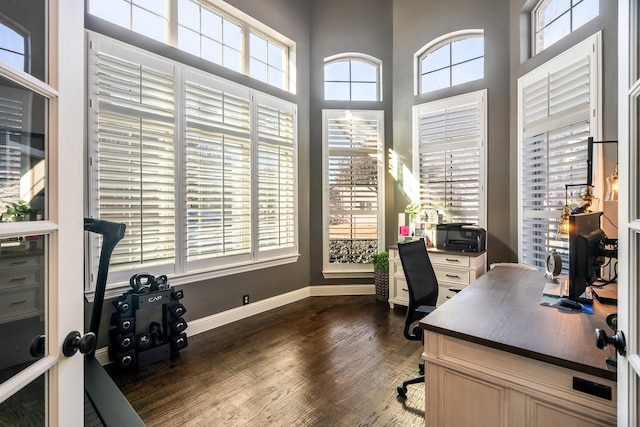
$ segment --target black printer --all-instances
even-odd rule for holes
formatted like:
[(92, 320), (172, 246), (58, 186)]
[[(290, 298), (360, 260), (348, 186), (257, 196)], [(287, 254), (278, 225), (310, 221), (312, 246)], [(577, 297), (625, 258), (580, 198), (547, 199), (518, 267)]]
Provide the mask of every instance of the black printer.
[(436, 245), (437, 249), (453, 251), (476, 252), (481, 252), (485, 250), (486, 242), (486, 230), (474, 224), (466, 223), (450, 223), (448, 224), (437, 224), (436, 229)]

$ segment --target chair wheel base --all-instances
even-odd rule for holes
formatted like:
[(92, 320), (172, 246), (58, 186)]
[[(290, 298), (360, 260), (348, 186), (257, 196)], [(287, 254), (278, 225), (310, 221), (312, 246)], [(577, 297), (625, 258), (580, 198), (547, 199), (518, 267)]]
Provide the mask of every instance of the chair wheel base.
[(401, 397), (405, 398), (406, 396), (407, 388), (403, 386), (399, 386), (398, 388), (397, 386), (397, 394)]

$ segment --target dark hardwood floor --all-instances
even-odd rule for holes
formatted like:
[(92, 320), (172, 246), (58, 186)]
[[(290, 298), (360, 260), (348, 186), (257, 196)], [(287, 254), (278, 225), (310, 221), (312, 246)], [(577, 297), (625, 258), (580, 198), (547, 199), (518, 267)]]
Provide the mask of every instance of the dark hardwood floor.
[(152, 426), (398, 426), (424, 426), (424, 384), (409, 386), (406, 402), (396, 397), (396, 388), (403, 380), (416, 375), (421, 353), (421, 343), (403, 338), (404, 307), (391, 310), (386, 302), (377, 301), (375, 296), (345, 296), (341, 297), (312, 297), (191, 337), (188, 347), (170, 361), (163, 361), (132, 371), (117, 371), (111, 364), (107, 370), (146, 424)]

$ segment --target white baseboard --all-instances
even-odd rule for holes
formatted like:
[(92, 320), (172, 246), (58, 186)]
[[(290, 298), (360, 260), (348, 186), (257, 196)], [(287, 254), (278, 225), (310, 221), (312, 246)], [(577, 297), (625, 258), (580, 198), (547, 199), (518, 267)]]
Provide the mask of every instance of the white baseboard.
[(375, 284), (363, 284), (361, 285), (332, 285), (310, 286), (310, 296), (341, 296), (364, 295), (375, 295)]
[[(242, 319), (294, 302), (313, 296), (374, 295), (375, 293), (375, 285), (371, 284), (363, 285), (333, 285), (311, 286), (262, 300), (202, 318), (188, 321), (188, 327), (186, 331), (188, 336), (193, 336)], [(108, 358), (108, 349), (104, 347), (96, 350), (95, 357), (102, 366), (111, 363)]]
[(187, 335), (191, 336), (252, 316), (296, 301), (304, 299), (310, 296), (309, 287), (301, 289), (262, 300), (202, 318), (188, 321)]

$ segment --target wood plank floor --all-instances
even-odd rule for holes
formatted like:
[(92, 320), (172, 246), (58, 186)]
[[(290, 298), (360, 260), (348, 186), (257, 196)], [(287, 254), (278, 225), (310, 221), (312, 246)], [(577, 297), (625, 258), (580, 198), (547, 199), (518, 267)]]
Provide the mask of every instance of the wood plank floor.
[(406, 401), (398, 400), (395, 389), (403, 380), (416, 375), (421, 353), (420, 343), (403, 338), (404, 308), (400, 307), (390, 310), (386, 302), (377, 301), (375, 296), (346, 296), (341, 297), (312, 297), (191, 337), (188, 347), (170, 361), (162, 361), (135, 371), (117, 371), (111, 364), (107, 370), (146, 424), (150, 426), (396, 426), (424, 426), (424, 384), (410, 385)]

